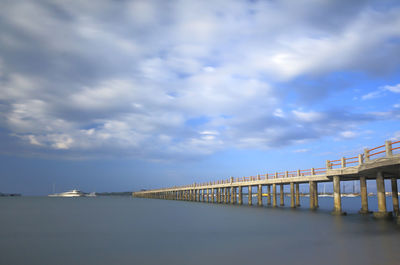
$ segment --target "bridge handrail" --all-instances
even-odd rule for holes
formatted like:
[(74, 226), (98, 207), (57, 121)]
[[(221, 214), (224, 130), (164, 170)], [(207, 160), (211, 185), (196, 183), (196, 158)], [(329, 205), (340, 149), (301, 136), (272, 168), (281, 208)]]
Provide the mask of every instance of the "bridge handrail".
[[(333, 160), (327, 160), (326, 163), (327, 166), (322, 168), (315, 168), (298, 170), (278, 172), (273, 173), (259, 174), (257, 176), (241, 177), (232, 178), (227, 180), (219, 180), (212, 182), (206, 182), (198, 184), (194, 184), (178, 186), (174, 186), (174, 188), (184, 188), (197, 187), (208, 186), (218, 184), (234, 183), (239, 182), (248, 182), (258, 180), (264, 180), (280, 178), (286, 178), (324, 174), (330, 169), (332, 169), (332, 166), (341, 166), (342, 169), (348, 167), (348, 164), (353, 164), (358, 163), (359, 165), (365, 162), (370, 160), (371, 157), (379, 154), (386, 153), (386, 156), (392, 156), (392, 151), (400, 149), (400, 146), (394, 147), (392, 146), (395, 145), (400, 144), (400, 140), (392, 142), (387, 140), (384, 145), (382, 145), (369, 149), (365, 149), (364, 153), (357, 156), (347, 158), (343, 157), (341, 159)], [(373, 151), (380, 149), (385, 147), (385, 149), (374, 153), (369, 153)], [(155, 192), (161, 190), (166, 190), (160, 187), (160, 189), (150, 190)]]

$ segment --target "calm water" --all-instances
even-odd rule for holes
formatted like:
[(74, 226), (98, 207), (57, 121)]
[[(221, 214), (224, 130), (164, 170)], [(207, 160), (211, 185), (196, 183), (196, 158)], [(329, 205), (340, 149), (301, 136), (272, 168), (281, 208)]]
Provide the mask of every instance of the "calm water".
[[(20, 198), (0, 198), (0, 264), (180, 264), (184, 265), (195, 264), (378, 264), (400, 264), (400, 227), (393, 222), (375, 220), (369, 217), (363, 217), (356, 214), (343, 217), (330, 216), (332, 205), (332, 198), (319, 198), (320, 209), (314, 213), (308, 210), (308, 198), (301, 198), (303, 207), (299, 209), (238, 206), (142, 199), (126, 197), (68, 198), (22, 197)], [(360, 204), (359, 198), (343, 198), (343, 204), (347, 211), (356, 212)], [(375, 198), (370, 198), (371, 209), (376, 206)]]

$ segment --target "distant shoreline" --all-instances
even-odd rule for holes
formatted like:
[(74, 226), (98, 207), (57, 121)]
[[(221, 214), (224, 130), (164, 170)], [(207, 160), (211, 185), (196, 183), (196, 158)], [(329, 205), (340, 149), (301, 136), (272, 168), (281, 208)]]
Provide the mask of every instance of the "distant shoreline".
[(19, 197), (23, 195), (16, 193), (8, 193), (10, 194), (4, 193), (0, 193), (0, 197)]

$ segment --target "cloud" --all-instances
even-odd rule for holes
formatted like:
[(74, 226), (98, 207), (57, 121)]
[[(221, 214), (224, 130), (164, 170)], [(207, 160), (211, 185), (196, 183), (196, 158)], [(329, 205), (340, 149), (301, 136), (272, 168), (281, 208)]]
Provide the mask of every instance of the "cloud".
[(398, 84), (393, 86), (387, 85), (382, 88), (384, 89), (394, 93), (400, 93), (400, 84)]
[(400, 84), (396, 84), (398, 85), (390, 86), (392, 85), (387, 85), (379, 87), (377, 90), (373, 91), (362, 96), (361, 99), (364, 100), (372, 99), (383, 96), (387, 93), (384, 92), (390, 91), (388, 92), (395, 93), (400, 93)]
[(352, 131), (344, 131), (340, 133), (340, 136), (344, 138), (349, 139), (355, 138), (358, 134), (356, 132)]
[[(11, 2), (0, 10), (0, 125), (7, 135), (2, 141), (19, 140), (22, 147), (19, 153), (31, 151), (63, 155), (92, 156), (131, 156), (146, 159), (169, 159), (211, 154), (227, 148), (272, 148), (332, 136), (350, 137), (360, 124), (382, 119), (392, 119), (396, 112), (368, 113), (337, 110), (331, 106), (315, 110), (310, 102), (323, 99), (329, 92), (346, 86), (346, 81), (330, 74), (337, 71), (358, 71), (374, 76), (392, 73), (400, 65), (399, 47), (394, 40), (400, 37), (400, 9), (396, 5), (385, 8), (375, 8), (376, 3), (364, 1), (310, 1), (288, 2), (245, 1), (241, 2), (219, 1), (215, 3), (192, 1), (136, 1), (118, 2), (99, 0), (94, 7), (90, 0), (71, 3), (60, 1), (23, 1)], [(371, 98), (387, 91), (399, 93), (397, 84), (365, 95), (363, 99)]]

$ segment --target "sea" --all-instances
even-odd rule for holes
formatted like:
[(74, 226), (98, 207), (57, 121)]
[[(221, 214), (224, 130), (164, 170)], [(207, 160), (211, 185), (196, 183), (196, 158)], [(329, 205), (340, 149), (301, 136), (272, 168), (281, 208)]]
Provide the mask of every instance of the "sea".
[[(333, 201), (332, 197), (320, 197), (318, 210), (310, 212), (308, 197), (301, 197), (301, 208), (290, 209), (290, 197), (285, 198), (285, 207), (251, 206), (134, 198), (127, 196), (111, 196), (87, 198), (14, 197), (0, 197), (0, 264), (8, 265), (21, 264), (118, 264), (159, 265), (172, 264), (181, 265), (202, 264), (273, 264), (288, 265), (315, 264), (368, 265), (400, 264), (400, 226), (393, 220), (377, 220), (371, 217), (357, 214), (361, 203), (359, 197), (351, 198), (342, 198), (343, 209), (347, 212), (348, 216), (332, 216)], [(369, 197), (370, 210), (376, 210), (377, 201), (375, 197)], [(388, 209), (391, 210), (391, 200), (388, 196), (387, 201)]]

